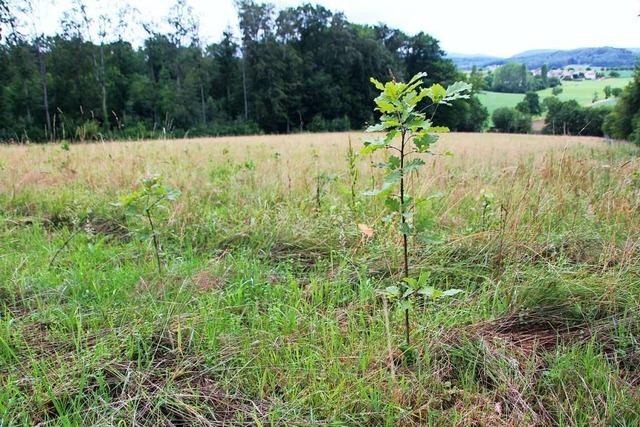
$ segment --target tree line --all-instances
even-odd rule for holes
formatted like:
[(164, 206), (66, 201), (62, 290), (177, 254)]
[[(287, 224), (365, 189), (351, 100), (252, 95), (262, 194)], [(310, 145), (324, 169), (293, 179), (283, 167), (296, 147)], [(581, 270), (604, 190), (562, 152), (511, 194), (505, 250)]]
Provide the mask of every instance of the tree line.
[(611, 113), (606, 117), (603, 125), (603, 129), (606, 134), (614, 138), (628, 140), (640, 145), (640, 65), (636, 67), (632, 82), (621, 93), (618, 100)]
[[(56, 35), (44, 35), (34, 24), (33, 0), (12, 3), (8, 0), (0, 0), (0, 27), (3, 33), (0, 48), (0, 141), (89, 140), (103, 138), (146, 138), (167, 135), (173, 137), (258, 133), (275, 133), (359, 129), (374, 120), (370, 109), (375, 93), (368, 78), (388, 79), (390, 75), (402, 80), (419, 72), (427, 72), (425, 84), (439, 82), (449, 84), (466, 78), (444, 54), (436, 39), (423, 32), (411, 35), (385, 25), (362, 25), (349, 22), (343, 14), (310, 4), (278, 10), (271, 4), (244, 0), (236, 2), (240, 32), (237, 36), (230, 30), (224, 32), (219, 42), (205, 45), (200, 39), (198, 18), (185, 0), (177, 0), (165, 18), (165, 29), (144, 22), (145, 39), (137, 46), (127, 40), (122, 29), (131, 22), (126, 8), (96, 17), (81, 0), (75, 0), (72, 9), (64, 13)], [(435, 118), (455, 131), (481, 131), (489, 114), (473, 95), (470, 100), (435, 112)]]
[(514, 62), (510, 62), (495, 69), (495, 71), (491, 71), (484, 73), (475, 66), (473, 66), (470, 74), (470, 79), (476, 88), (506, 93), (525, 93), (528, 91), (539, 91), (550, 87), (554, 88), (561, 85), (560, 79), (553, 77), (548, 77), (548, 66), (544, 64), (541, 68), (540, 74), (533, 76), (524, 64)]

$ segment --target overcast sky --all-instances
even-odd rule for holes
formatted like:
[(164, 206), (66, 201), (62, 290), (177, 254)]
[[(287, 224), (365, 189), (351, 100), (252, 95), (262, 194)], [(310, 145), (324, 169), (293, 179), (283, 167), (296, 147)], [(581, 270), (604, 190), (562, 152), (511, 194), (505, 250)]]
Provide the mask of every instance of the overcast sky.
[[(640, 47), (640, 0), (453, 0), (320, 0), (311, 3), (319, 3), (333, 10), (344, 12), (350, 21), (372, 24), (383, 22), (411, 34), (421, 31), (427, 32), (440, 40), (442, 48), (449, 52), (506, 56), (530, 49), (568, 49), (582, 47), (611, 46), (620, 47)], [(205, 42), (218, 41), (225, 26), (236, 27), (236, 16), (232, 0), (188, 0), (200, 20), (200, 29)], [(128, 2), (138, 9), (143, 19), (160, 22), (175, 0), (131, 0)], [(54, 3), (42, 10), (42, 25), (50, 32), (55, 30), (63, 11), (70, 6), (72, 0), (45, 0)], [(89, 0), (89, 5), (97, 5), (93, 10), (109, 8), (126, 0)], [(290, 0), (272, 0), (277, 7), (294, 6), (305, 2)]]

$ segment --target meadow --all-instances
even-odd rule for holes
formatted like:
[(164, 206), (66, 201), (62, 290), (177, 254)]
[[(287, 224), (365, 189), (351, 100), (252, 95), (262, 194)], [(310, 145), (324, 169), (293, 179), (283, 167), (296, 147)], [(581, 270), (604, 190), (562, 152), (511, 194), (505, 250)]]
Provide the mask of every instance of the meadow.
[[(418, 350), (414, 361), (403, 358), (398, 349), (402, 339), (400, 307), (381, 298), (378, 291), (397, 282), (401, 276), (398, 233), (385, 220), (384, 203), (361, 193), (381, 182), (381, 172), (372, 166), (379, 158), (349, 156), (350, 141), (355, 151), (361, 147), (362, 133), (336, 133), (85, 144), (0, 146), (0, 425), (504, 425), (639, 425), (640, 337), (640, 150), (632, 145), (591, 138), (488, 134), (447, 134), (435, 145), (434, 152), (453, 154), (427, 157), (425, 166), (409, 183), (418, 197), (414, 214), (424, 231), (410, 240), (411, 275), (429, 274), (429, 284), (441, 290), (459, 288), (464, 292), (446, 300), (422, 299), (412, 306), (412, 341)], [(181, 195), (155, 209), (153, 232), (145, 216), (127, 211), (121, 203), (152, 173)], [(160, 247), (158, 268), (152, 236)]]
[[(605, 100), (604, 88), (607, 86), (614, 88), (623, 88), (633, 80), (629, 77), (621, 77), (619, 78), (609, 78), (602, 80), (563, 81), (562, 86), (563, 92), (557, 96), (561, 101), (565, 101), (574, 99), (580, 104), (584, 106), (592, 105), (594, 96), (597, 91), (600, 102)], [(482, 91), (478, 96), (482, 104), (488, 109), (491, 115), (496, 108), (506, 107), (513, 108), (524, 98), (524, 94), (502, 93), (487, 91)], [(541, 101), (548, 97), (552, 96), (552, 89), (549, 88), (538, 92)]]

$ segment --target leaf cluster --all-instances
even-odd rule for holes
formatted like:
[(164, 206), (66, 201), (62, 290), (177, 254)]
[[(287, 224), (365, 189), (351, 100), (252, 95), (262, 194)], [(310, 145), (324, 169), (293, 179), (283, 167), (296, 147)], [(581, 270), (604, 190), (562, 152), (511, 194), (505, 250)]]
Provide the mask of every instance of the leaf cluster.
[(162, 206), (162, 203), (166, 201), (171, 202), (175, 201), (180, 195), (180, 191), (164, 184), (162, 176), (155, 174), (145, 176), (142, 180), (140, 187), (134, 191), (122, 197), (120, 201), (119, 205), (125, 208), (129, 213), (136, 213), (141, 211), (146, 213), (157, 207)]
[[(399, 212), (403, 220), (400, 225), (402, 234), (410, 234), (414, 232), (411, 220), (411, 206), (414, 200), (406, 194), (399, 195), (397, 191), (398, 185), (403, 179), (416, 172), (425, 164), (424, 160), (413, 155), (422, 154), (432, 154), (431, 147), (439, 140), (439, 134), (450, 131), (447, 127), (434, 125), (433, 120), (437, 107), (441, 105), (449, 105), (456, 100), (469, 98), (472, 86), (464, 82), (457, 82), (446, 88), (436, 83), (427, 88), (422, 87), (426, 73), (418, 73), (407, 83), (392, 81), (383, 84), (374, 78), (370, 80), (381, 93), (375, 98), (376, 110), (381, 114), (379, 122), (367, 128), (368, 133), (384, 133), (384, 135), (365, 139), (362, 153), (366, 155), (383, 149), (387, 154), (385, 161), (376, 166), (385, 169), (385, 175), (379, 188), (366, 192), (365, 195), (374, 196), (381, 195), (386, 196), (385, 204), (392, 213)], [(428, 118), (425, 111), (434, 106), (434, 113)]]
[(461, 289), (455, 289), (441, 290), (429, 285), (431, 273), (424, 270), (417, 279), (409, 277), (404, 278), (402, 282), (398, 285), (390, 286), (386, 288), (381, 292), (385, 297), (391, 301), (401, 301), (410, 306), (410, 298), (415, 297), (420, 297), (426, 300), (430, 300), (434, 301), (446, 297), (454, 296), (463, 292)]

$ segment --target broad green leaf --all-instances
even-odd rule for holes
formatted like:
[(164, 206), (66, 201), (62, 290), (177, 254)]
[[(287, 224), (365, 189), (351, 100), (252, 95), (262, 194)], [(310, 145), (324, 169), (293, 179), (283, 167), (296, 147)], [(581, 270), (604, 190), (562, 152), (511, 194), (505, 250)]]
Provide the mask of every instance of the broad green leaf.
[(175, 201), (181, 194), (181, 192), (179, 190), (175, 189), (169, 189), (167, 192), (166, 198), (170, 201)]
[(398, 199), (394, 197), (390, 197), (386, 199), (385, 200), (385, 205), (387, 209), (393, 212), (398, 212), (400, 209), (400, 203)]
[(387, 184), (394, 184), (400, 181), (403, 175), (401, 170), (396, 170), (388, 174), (383, 178), (383, 182)]
[(433, 294), (432, 292), (432, 297), (433, 299), (437, 299), (443, 296), (443, 291), (439, 289), (434, 289)]
[(412, 307), (412, 300), (410, 299), (403, 299), (398, 306), (398, 310), (399, 309), (403, 311), (406, 310), (410, 310)]
[(131, 193), (121, 197), (120, 200), (120, 205), (127, 207), (135, 203), (140, 199), (141, 195), (140, 191), (135, 191)]
[(383, 292), (382, 292), (387, 298), (392, 299), (396, 299), (400, 297), (400, 292), (401, 294), (400, 288), (397, 286), (390, 286), (386, 288), (385, 288)]
[(419, 80), (428, 76), (426, 72), (419, 72), (413, 76), (409, 82), (410, 85), (415, 83)]
[(427, 95), (435, 104), (439, 103), (445, 98), (447, 94), (447, 90), (441, 85), (437, 83), (433, 85), (428, 89)]
[(374, 101), (377, 105), (377, 109), (383, 113), (392, 113), (396, 111), (396, 108), (393, 103), (391, 99), (387, 96), (382, 95), (374, 99)]
[(389, 169), (394, 170), (400, 167), (400, 158), (396, 156), (390, 156), (387, 160), (387, 164)]
[(390, 99), (397, 100), (398, 98), (399, 90), (398, 83), (397, 83), (393, 81), (388, 81), (390, 82), (385, 83), (385, 88), (383, 94)]
[(427, 286), (429, 287), (424, 287), (418, 290), (418, 293), (423, 296), (431, 298), (436, 290), (434, 287)]
[(407, 162), (404, 167), (404, 174), (407, 175), (412, 172), (419, 170), (419, 168), (423, 166), (425, 163), (422, 159), (418, 158), (414, 158)]
[(387, 145), (391, 144), (393, 141), (400, 133), (398, 129), (391, 129), (387, 131), (387, 134), (385, 138), (384, 139)]
[(401, 215), (406, 219), (404, 220), (411, 221), (413, 219), (414, 215), (414, 213), (412, 212), (405, 212)]
[(412, 131), (417, 131), (426, 130), (430, 128), (432, 123), (430, 120), (425, 119), (423, 114), (415, 114), (413, 118), (408, 122), (406, 126)]
[(414, 138), (414, 144), (420, 153), (424, 153), (428, 151), (431, 145), (438, 141), (439, 136), (435, 134), (425, 133), (421, 135)]
[(472, 85), (466, 82), (458, 81), (451, 85), (446, 89), (446, 94), (445, 101), (449, 102), (458, 99), (468, 99), (470, 93), (472, 89)]
[(415, 289), (418, 283), (416, 279), (415, 278), (407, 277), (405, 278), (403, 278), (403, 280), (408, 286)]
[(406, 102), (408, 102), (410, 106), (411, 105), (416, 105), (426, 97), (428, 96), (428, 90), (424, 89), (421, 89), (420, 91), (416, 93), (416, 95)]
[(394, 221), (394, 217), (396, 214), (394, 211), (383, 217), (381, 219), (382, 222), (388, 224), (393, 222)]
[(459, 289), (451, 289), (447, 290), (446, 289), (443, 293), (442, 291), (442, 296), (453, 296), (458, 294), (464, 292), (463, 290)]
[(414, 91), (411, 91), (406, 94), (403, 98), (403, 102), (406, 103), (409, 108), (409, 109), (413, 109), (413, 107), (418, 103), (412, 101), (418, 97), (418, 93)]
[(393, 183), (391, 183), (383, 182), (383, 184), (380, 188), (367, 191), (366, 191), (362, 194), (365, 196), (375, 196), (389, 192), (393, 187)]
[(365, 155), (370, 154), (380, 149), (384, 148), (388, 145), (383, 138), (375, 138), (371, 139), (366, 139), (364, 142), (364, 146), (361, 150), (361, 154)]
[(405, 210), (409, 208), (413, 203), (414, 199), (407, 194), (405, 194), (404, 200), (404, 204)]
[(420, 273), (420, 275), (418, 281), (419, 286), (422, 287), (426, 285), (430, 278), (431, 274), (432, 273), (428, 271), (424, 271)]
[(382, 91), (385, 89), (384, 84), (383, 84), (375, 78), (371, 77), (370, 80), (378, 90)]
[(401, 124), (397, 118), (393, 118), (389, 117), (384, 119), (381, 124), (382, 124), (383, 129), (391, 129), (389, 128), (399, 127)]
[(380, 132), (384, 130), (384, 127), (382, 123), (378, 123), (370, 126), (364, 131), (369, 133), (374, 132)]
[(414, 231), (414, 229), (412, 225), (406, 222), (402, 223), (401, 222), (398, 228), (400, 233), (404, 235), (412, 235)]

